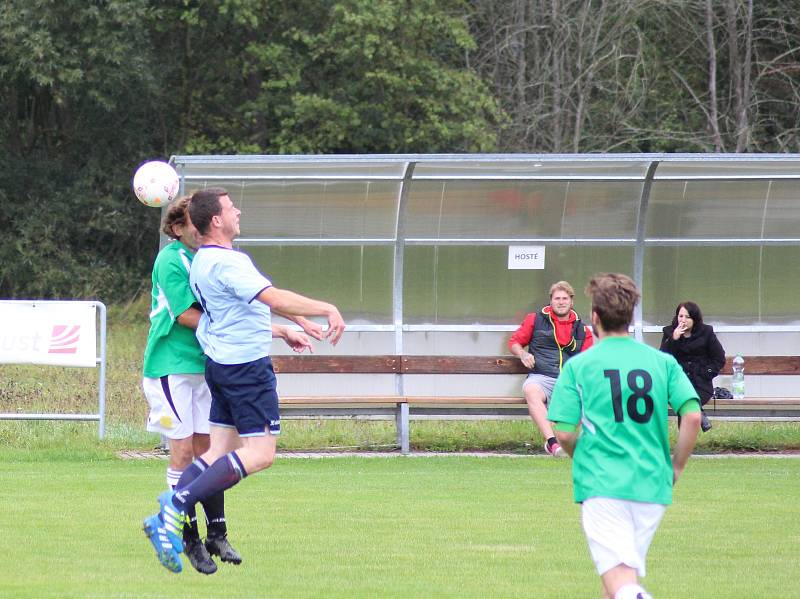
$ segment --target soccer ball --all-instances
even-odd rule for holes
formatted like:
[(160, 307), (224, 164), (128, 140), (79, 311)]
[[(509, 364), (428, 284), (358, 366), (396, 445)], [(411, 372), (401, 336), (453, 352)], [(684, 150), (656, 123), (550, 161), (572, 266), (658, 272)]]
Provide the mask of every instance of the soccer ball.
[(178, 194), (180, 182), (177, 172), (167, 162), (157, 161), (150, 161), (141, 165), (134, 174), (132, 185), (137, 199), (147, 206), (154, 207), (161, 207), (173, 200)]

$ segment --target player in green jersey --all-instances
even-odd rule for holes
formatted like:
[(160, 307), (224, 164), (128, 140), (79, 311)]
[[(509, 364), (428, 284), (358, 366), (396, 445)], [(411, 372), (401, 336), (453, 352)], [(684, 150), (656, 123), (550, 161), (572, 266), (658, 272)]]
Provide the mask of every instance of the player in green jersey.
[[(592, 302), (591, 320), (600, 344), (566, 362), (553, 392), (547, 418), (553, 422), (558, 443), (573, 459), (572, 469), (575, 501), (582, 504), (582, 521), (591, 554), (602, 580), (605, 597), (615, 599), (650, 597), (639, 584), (639, 576), (644, 576), (646, 554), (666, 508), (672, 501), (672, 488), (680, 476), (693, 449), (700, 426), (701, 415), (697, 393), (674, 358), (629, 337), (628, 330), (639, 295), (633, 280), (622, 274), (601, 274), (591, 278), (586, 291)], [(668, 437), (668, 410), (670, 406), (683, 420), (672, 459)]]

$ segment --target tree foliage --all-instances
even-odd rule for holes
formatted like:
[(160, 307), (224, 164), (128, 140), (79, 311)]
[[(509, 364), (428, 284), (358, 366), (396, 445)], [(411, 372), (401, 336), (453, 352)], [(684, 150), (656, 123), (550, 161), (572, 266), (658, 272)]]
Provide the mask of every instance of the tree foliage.
[(799, 151), (800, 103), (800, 15), (775, 0), (299, 0), (5, 0), (0, 7), (0, 223), (7, 233), (0, 242), (0, 297), (97, 297), (106, 301), (122, 301), (146, 286), (156, 248), (158, 212), (139, 206), (130, 193), (130, 178), (138, 163), (175, 154), (297, 153), (715, 151)]
[(501, 113), (488, 87), (466, 66), (466, 53), (474, 47), (460, 2), (366, 0), (277, 2), (264, 0), (235, 0), (170, 2), (155, 0), (9, 0), (0, 6), (0, 91), (6, 106), (0, 117), (0, 225), (10, 232), (0, 244), (0, 297), (97, 297), (109, 301), (125, 299), (145, 286), (156, 247), (158, 212), (144, 208), (133, 199), (129, 186), (131, 174), (140, 161), (182, 153), (481, 152), (494, 149)]
[(470, 26), (478, 46), (469, 59), (476, 70), (491, 82), (512, 123), (499, 139), (504, 151), (562, 152), (625, 151), (741, 152), (752, 151), (797, 152), (800, 103), (797, 56), (800, 45), (800, 17), (784, 3), (772, 0), (755, 3), (751, 0), (470, 0)]

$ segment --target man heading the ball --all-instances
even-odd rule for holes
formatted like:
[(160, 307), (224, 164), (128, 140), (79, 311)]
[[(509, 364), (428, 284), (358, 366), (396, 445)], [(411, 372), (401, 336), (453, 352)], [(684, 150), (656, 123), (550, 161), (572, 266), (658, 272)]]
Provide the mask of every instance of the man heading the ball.
[[(169, 488), (175, 488), (181, 475), (194, 459), (209, 450), (209, 415), (211, 395), (204, 378), (205, 357), (195, 335), (202, 311), (189, 286), (190, 265), (199, 243), (199, 235), (188, 215), (188, 196), (173, 201), (165, 211), (161, 231), (173, 240), (160, 251), (153, 265), (151, 323), (144, 357), (142, 386), (150, 408), (147, 424), (147, 431), (160, 433), (168, 439), (169, 459), (166, 478)], [(187, 556), (195, 569), (204, 574), (212, 574), (218, 569), (209, 552), (219, 556), (224, 561), (239, 564), (242, 558), (228, 543), (223, 496), (221, 492), (203, 500), (207, 526), (207, 538), (205, 544), (200, 540), (195, 509), (189, 512), (189, 521), (183, 528), (183, 542)]]
[[(333, 305), (278, 288), (258, 270), (247, 255), (233, 249), (233, 241), (239, 234), (239, 211), (223, 188), (209, 188), (194, 193), (189, 204), (190, 217), (203, 241), (192, 263), (190, 285), (203, 310), (196, 334), (206, 356), (205, 375), (212, 397), (210, 419), (210, 448), (182, 474), (175, 491), (162, 493), (159, 498), (160, 512), (145, 520), (145, 528), (155, 532), (149, 535), (161, 564), (175, 573), (181, 570), (179, 555), (183, 548), (178, 533), (193, 505), (231, 487), (247, 476), (271, 466), (275, 457), (277, 436), (281, 431), (275, 375), (269, 355), (273, 337), (282, 338), (293, 350), (301, 352), (312, 347), (308, 335), (272, 322), (272, 311), (306, 324), (305, 316), (324, 316), (330, 325), (325, 336), (335, 344), (344, 332), (345, 324), (337, 308)], [(311, 335), (322, 337), (321, 328), (307, 328)]]

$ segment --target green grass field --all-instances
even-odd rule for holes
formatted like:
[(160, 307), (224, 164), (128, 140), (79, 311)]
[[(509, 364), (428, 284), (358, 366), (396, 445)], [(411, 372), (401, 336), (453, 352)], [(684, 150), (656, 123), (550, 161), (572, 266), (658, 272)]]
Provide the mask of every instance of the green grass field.
[[(161, 568), (140, 529), (142, 519), (156, 510), (155, 496), (164, 486), (165, 460), (121, 460), (115, 452), (125, 449), (153, 449), (160, 439), (143, 431), (146, 405), (140, 391), (141, 357), (147, 326), (142, 305), (115, 309), (109, 324), (108, 437), (98, 443), (96, 423), (0, 421), (0, 553), (0, 597), (209, 597), (430, 598), (597, 597), (600, 588), (579, 526), (579, 508), (572, 503), (568, 462), (539, 457), (470, 457), (280, 459), (271, 470), (248, 479), (228, 494), (231, 538), (246, 560), (240, 567), (221, 565), (219, 573), (207, 578), (190, 569), (176, 576)], [(649, 554), (647, 588), (657, 597), (798, 597), (800, 529), (796, 506), (800, 483), (800, 458), (702, 458), (691, 461)], [(0, 364), (0, 400), (4, 411), (82, 412), (96, 409), (96, 371)], [(472, 422), (414, 421), (411, 440), (412, 449), (442, 451), (486, 450), (541, 455), (541, 441), (529, 420)], [(388, 421), (286, 420), (280, 442), (281, 450), (384, 449), (394, 446), (394, 424)], [(719, 423), (699, 440), (698, 452), (800, 450), (800, 427), (795, 423)]]
[[(164, 460), (121, 460), (108, 453), (0, 450), (0, 510), (5, 524), (0, 540), (3, 562), (0, 589), (1, 597), (229, 597), (382, 597), (514, 598), (519, 597), (595, 597), (600, 590), (579, 525), (579, 509), (571, 500), (570, 461), (533, 457), (469, 457), (279, 459), (271, 470), (248, 478), (228, 494), (229, 535), (246, 560), (238, 567), (221, 563), (219, 573), (206, 578), (189, 567), (180, 576), (169, 573), (160, 566), (140, 529), (141, 520), (156, 509), (155, 497), (164, 485)], [(795, 505), (800, 487), (800, 460), (788, 458), (697, 458), (690, 463), (650, 551), (646, 587), (657, 597), (798, 597), (800, 526)]]

